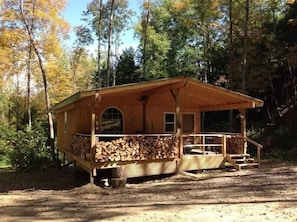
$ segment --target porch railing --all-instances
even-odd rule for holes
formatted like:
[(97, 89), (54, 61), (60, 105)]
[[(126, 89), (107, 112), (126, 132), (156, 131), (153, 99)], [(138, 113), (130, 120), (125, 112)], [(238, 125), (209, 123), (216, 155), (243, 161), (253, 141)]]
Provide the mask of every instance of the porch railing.
[(226, 154), (226, 135), (222, 134), (217, 134), (211, 133), (207, 134), (203, 133), (204, 134), (196, 134), (182, 135), (182, 139), (181, 143), (183, 144), (183, 154), (186, 155), (207, 155), (222, 154), (224, 157)]
[[(173, 159), (178, 157), (179, 151), (179, 147), (178, 145), (179, 141), (175, 134), (95, 134), (95, 144), (91, 145), (91, 134), (81, 134), (77, 133), (74, 136), (72, 148), (74, 153), (78, 156), (82, 157), (93, 162), (110, 162), (125, 161), (148, 160), (169, 159)], [(80, 150), (75, 144), (81, 144), (84, 148)]]
[(223, 155), (225, 158), (227, 154), (243, 154), (245, 141), (252, 144), (257, 147), (257, 155), (258, 163), (260, 160), (260, 150), (263, 146), (248, 138), (242, 138), (241, 134), (223, 133), (207, 133), (183, 135), (178, 139), (175, 134), (95, 134), (95, 146), (91, 147), (91, 135), (78, 133), (74, 135), (72, 146), (72, 150), (74, 154), (86, 160), (97, 162), (122, 161), (156, 159), (161, 159), (180, 158), (184, 155)]
[(257, 151), (256, 155), (257, 161), (259, 164), (261, 160), (261, 150), (263, 147), (262, 145), (258, 143), (247, 137), (243, 138), (247, 141), (245, 142), (252, 144), (255, 148), (256, 146)]

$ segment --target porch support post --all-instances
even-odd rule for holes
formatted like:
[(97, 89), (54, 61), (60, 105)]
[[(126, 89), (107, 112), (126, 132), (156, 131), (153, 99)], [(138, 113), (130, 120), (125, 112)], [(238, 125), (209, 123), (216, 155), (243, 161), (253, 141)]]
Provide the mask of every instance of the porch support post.
[(243, 154), (246, 154), (246, 150), (247, 152), (246, 148), (247, 146), (246, 141), (245, 137), (246, 139), (246, 109), (240, 109), (242, 110), (238, 110), (240, 111), (241, 125), (241, 134), (243, 142), (243, 148), (242, 146), (243, 152)]
[(222, 153), (223, 157), (226, 157), (227, 155), (227, 136), (224, 134), (222, 137)]
[(101, 98), (98, 92), (97, 94), (96, 92), (95, 97), (94, 99), (92, 96), (91, 101), (92, 99), (91, 104), (91, 140), (90, 155), (91, 153), (90, 161), (91, 165), (90, 174), (90, 183), (93, 184), (94, 184), (94, 176), (96, 176), (96, 170), (94, 167), (94, 161), (95, 155), (94, 151), (95, 141), (96, 120), (96, 116), (95, 111), (96, 102), (98, 102), (102, 99)]
[(175, 91), (171, 90), (171, 92), (175, 100), (175, 106), (176, 124), (176, 136), (179, 140), (179, 157), (182, 158), (183, 156), (183, 140), (181, 132), (181, 128), (180, 113), (180, 89), (176, 89)]
[(94, 104), (92, 104), (91, 111), (91, 148), (90, 146), (91, 152), (90, 151), (91, 156), (90, 158), (91, 164), (90, 163), (91, 168), (89, 174), (90, 172), (90, 183), (93, 184), (94, 184), (94, 177), (93, 173), (94, 167), (93, 169), (94, 158), (93, 153), (94, 155), (93, 149), (95, 145), (95, 121), (96, 123), (95, 116), (95, 108)]

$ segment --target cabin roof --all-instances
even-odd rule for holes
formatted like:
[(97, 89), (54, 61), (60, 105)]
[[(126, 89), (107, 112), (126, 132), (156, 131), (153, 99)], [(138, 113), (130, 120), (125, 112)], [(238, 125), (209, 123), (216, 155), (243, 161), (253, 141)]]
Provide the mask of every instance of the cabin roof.
[(201, 111), (207, 111), (228, 110), (261, 107), (263, 106), (263, 101), (238, 92), (233, 91), (194, 79), (187, 77), (174, 77), (176, 78), (171, 78), (128, 84), (85, 91), (81, 91), (67, 98), (54, 106), (51, 110), (57, 110), (70, 104), (74, 103), (87, 97), (98, 95), (102, 96), (119, 94), (120, 95), (132, 93), (142, 93), (143, 96), (147, 96), (172, 90), (184, 88), (184, 95), (191, 101), (191, 105), (198, 106)]

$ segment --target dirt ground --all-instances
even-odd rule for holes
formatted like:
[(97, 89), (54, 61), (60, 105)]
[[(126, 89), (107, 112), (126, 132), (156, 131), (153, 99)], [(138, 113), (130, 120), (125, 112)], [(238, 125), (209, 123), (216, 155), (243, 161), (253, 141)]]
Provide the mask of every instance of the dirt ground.
[(274, 221), (297, 221), (297, 165), (285, 163), (266, 161), (257, 169), (246, 169), (238, 172), (229, 170), (222, 170), (206, 171), (193, 174), (188, 173), (159, 178), (152, 178), (144, 180), (130, 181), (125, 188), (118, 189), (102, 188), (87, 183), (87, 178), (84, 174), (73, 176), (72, 170), (51, 170), (34, 174), (20, 173), (1, 169), (0, 174), (0, 221), (63, 221), (131, 221), (135, 222), (140, 221), (154, 222), (159, 221), (192, 221), (229, 221), (247, 221), (251, 222)]

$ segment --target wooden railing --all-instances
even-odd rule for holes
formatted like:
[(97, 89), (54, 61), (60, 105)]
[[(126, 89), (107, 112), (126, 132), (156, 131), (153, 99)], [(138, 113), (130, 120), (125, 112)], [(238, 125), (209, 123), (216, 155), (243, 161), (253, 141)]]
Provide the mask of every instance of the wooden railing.
[[(243, 154), (244, 150), (244, 141), (248, 142), (252, 144), (257, 147), (257, 155), (258, 163), (260, 160), (260, 150), (263, 146), (248, 138), (242, 138), (240, 134), (228, 133), (202, 133), (200, 134), (193, 134), (183, 135), (179, 138), (176, 138), (176, 134), (95, 134), (95, 142), (106, 141), (107, 143), (118, 139), (133, 138), (144, 140), (151, 138), (174, 137), (179, 140), (179, 150), (177, 155), (180, 159), (184, 155), (223, 155), (225, 158), (227, 154)], [(85, 156), (85, 159), (90, 159), (92, 162), (95, 158), (95, 151), (91, 147), (91, 134), (82, 134), (78, 133), (74, 135), (81, 137), (88, 138), (87, 143), (82, 153), (75, 152), (76, 155), (81, 156)], [(78, 151), (74, 149), (73, 151)]]
[(203, 155), (216, 154), (221, 154), (226, 157), (226, 135), (224, 134), (210, 133), (204, 133), (202, 134), (194, 134), (184, 135), (183, 134), (181, 143), (183, 144), (183, 153), (184, 155), (197, 154)]
[[(75, 138), (72, 147), (73, 152), (78, 156), (84, 157), (92, 162), (102, 162), (100, 163), (108, 162), (127, 161), (148, 160), (171, 159), (178, 158), (178, 146), (179, 140), (175, 134), (96, 134), (94, 139), (95, 143), (92, 146), (91, 141), (91, 134), (81, 134), (77, 133), (74, 138)], [(77, 147), (76, 144), (80, 144)], [(80, 149), (81, 146), (84, 149)]]
[(260, 163), (261, 159), (261, 150), (263, 147), (262, 145), (247, 137), (244, 138), (246, 141), (247, 142), (253, 145), (257, 148), (257, 162)]

